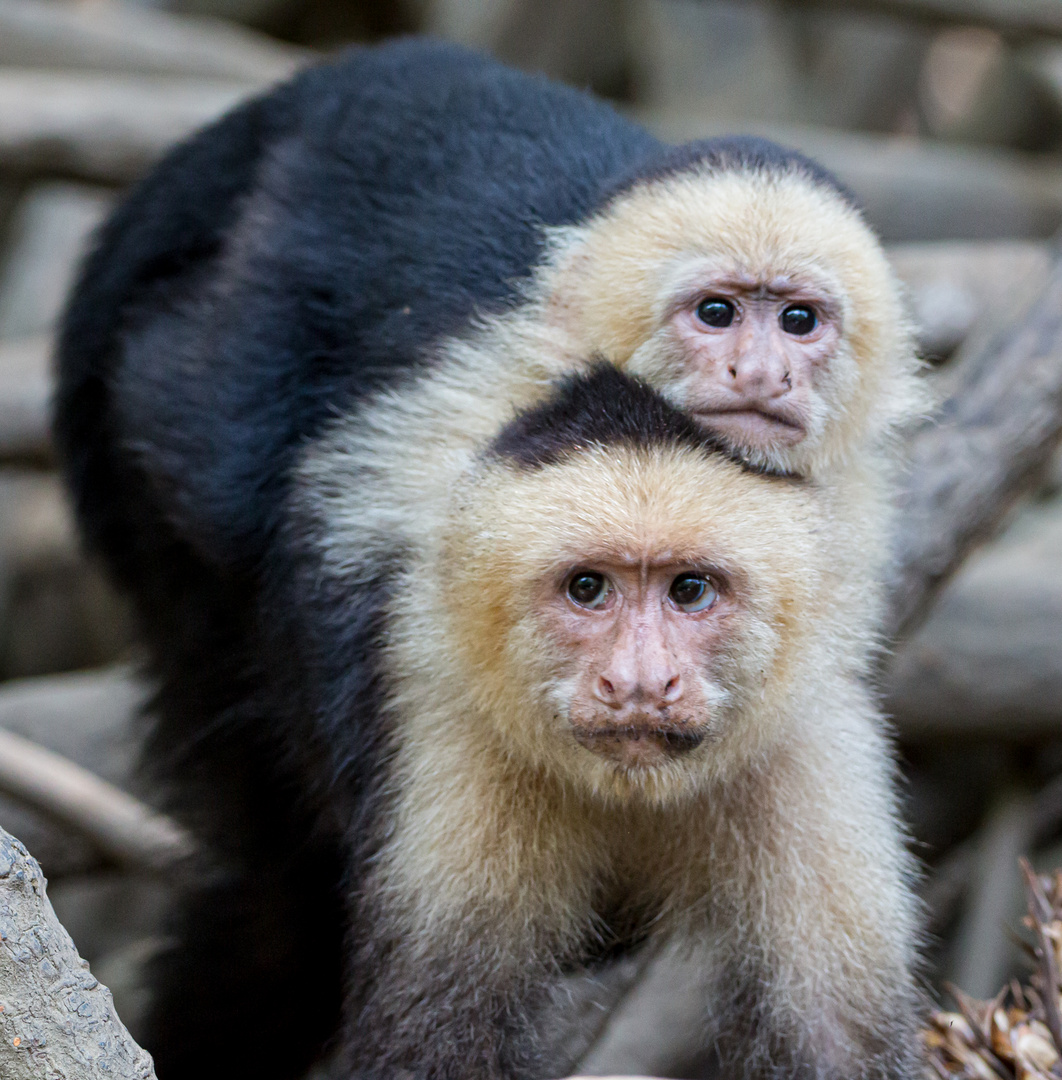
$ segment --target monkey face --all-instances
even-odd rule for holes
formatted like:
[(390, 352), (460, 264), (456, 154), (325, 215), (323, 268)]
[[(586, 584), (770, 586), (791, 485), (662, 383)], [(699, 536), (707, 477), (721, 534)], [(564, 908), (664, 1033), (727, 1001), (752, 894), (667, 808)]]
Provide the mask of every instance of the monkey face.
[(842, 458), (861, 441), (886, 431), (915, 407), (910, 376), (916, 365), (911, 332), (895, 280), (878, 243), (857, 212), (840, 195), (802, 176), (692, 170), (636, 187), (618, 197), (589, 225), (557, 233), (552, 271), (546, 277), (547, 304), (553, 320), (574, 337), (576, 352), (604, 357), (629, 374), (643, 378), (674, 405), (695, 415), (701, 423), (757, 464), (805, 475)]
[(462, 679), (470, 703), (464, 711), (508, 758), (546, 770), (599, 795), (629, 797), (636, 792), (654, 801), (681, 796), (727, 774), (776, 738), (791, 706), (792, 674), (821, 602), (814, 506), (799, 485), (753, 476), (720, 456), (682, 447), (651, 450), (594, 447), (537, 470), (490, 465), (460, 492), (440, 565), (454, 568), (441, 589), (452, 680)]
[(852, 374), (852, 361), (843, 345), (842, 302), (829, 282), (813, 275), (751, 273), (703, 259), (692, 259), (667, 291), (666, 316), (652, 338), (633, 355), (627, 369), (668, 388), (668, 397), (694, 416), (700, 424), (733, 446), (766, 463), (790, 453), (804, 442), (820, 443), (829, 417), (829, 400), (837, 396), (838, 384)]
[(559, 582), (548, 581), (536, 601), (545, 635), (569, 660), (560, 681), (569, 725), (578, 744), (626, 769), (652, 768), (691, 751), (716, 732), (729, 695), (713, 678), (714, 658), (722, 649), (729, 617), (739, 603), (729, 582), (719, 569), (628, 557), (606, 548), (598, 557), (573, 570)]

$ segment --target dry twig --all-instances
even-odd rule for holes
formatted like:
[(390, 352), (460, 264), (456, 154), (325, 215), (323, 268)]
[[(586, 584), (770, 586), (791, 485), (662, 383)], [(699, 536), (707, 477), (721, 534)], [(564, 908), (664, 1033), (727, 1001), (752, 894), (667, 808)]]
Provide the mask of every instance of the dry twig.
[(192, 841), (172, 820), (152, 811), (138, 800), (63, 757), (13, 733), (0, 729), (0, 791), (27, 804), (89, 838), (104, 854), (117, 863), (130, 868), (162, 871), (172, 868), (192, 852)]

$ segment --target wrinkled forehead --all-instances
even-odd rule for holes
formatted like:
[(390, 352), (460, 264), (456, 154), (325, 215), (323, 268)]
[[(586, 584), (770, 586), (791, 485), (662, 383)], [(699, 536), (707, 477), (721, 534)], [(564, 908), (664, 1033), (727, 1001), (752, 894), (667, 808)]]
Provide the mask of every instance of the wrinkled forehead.
[(687, 562), (737, 568), (788, 566), (794, 561), (812, 559), (814, 527), (806, 494), (788, 481), (750, 475), (729, 460), (690, 447), (640, 449), (612, 446), (585, 448), (546, 468), (530, 469), (498, 463), (479, 476), (462, 502), (473, 521), (462, 522), (458, 532), (473, 538), (477, 558), (520, 569), (521, 573), (541, 574), (586, 558), (601, 557), (637, 564)]
[(644, 280), (648, 268), (667, 273), (686, 260), (705, 260), (757, 278), (805, 276), (839, 292), (846, 290), (859, 279), (888, 277), (887, 268), (879, 244), (854, 207), (837, 192), (796, 173), (775, 174), (756, 170), (717, 171), (702, 168), (636, 186), (616, 198), (590, 226), (585, 243), (591, 262)]

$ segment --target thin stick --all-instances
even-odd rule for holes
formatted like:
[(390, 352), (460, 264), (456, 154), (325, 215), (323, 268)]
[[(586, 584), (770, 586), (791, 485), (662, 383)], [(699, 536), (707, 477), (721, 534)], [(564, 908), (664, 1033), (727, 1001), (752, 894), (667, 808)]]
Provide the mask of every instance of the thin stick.
[(169, 870), (192, 852), (194, 846), (189, 836), (167, 817), (158, 814), (132, 796), (58, 754), (9, 731), (0, 728), (0, 791), (24, 803), (86, 837), (106, 856), (122, 866), (157, 871)]
[(1042, 976), (1044, 980), (1042, 999), (1046, 1022), (1056, 1046), (1062, 1047), (1062, 1014), (1059, 1003), (1060, 984), (1058, 967), (1053, 943), (1046, 933), (1046, 923), (1052, 918), (1053, 910), (1044, 893), (1039, 880), (1027, 859), (1022, 858), (1019, 862), (1025, 882), (1028, 909), (1039, 946)]

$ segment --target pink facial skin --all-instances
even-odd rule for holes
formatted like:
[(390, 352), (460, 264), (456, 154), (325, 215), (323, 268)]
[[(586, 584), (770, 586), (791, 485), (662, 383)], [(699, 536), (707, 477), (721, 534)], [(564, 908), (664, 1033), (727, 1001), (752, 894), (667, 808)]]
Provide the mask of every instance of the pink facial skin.
[[(715, 731), (713, 712), (719, 698), (707, 676), (724, 637), (724, 623), (736, 605), (719, 573), (678, 564), (633, 564), (609, 560), (598, 560), (569, 574), (548, 603), (548, 631), (571, 660), (571, 694), (568, 718), (577, 741), (590, 751), (627, 768), (651, 767), (692, 750)], [(587, 599), (587, 582), (602, 581), (601, 594)]]
[(824, 292), (782, 278), (767, 282), (730, 275), (703, 283), (674, 303), (669, 316), (669, 328), (678, 341), (686, 369), (684, 405), (703, 425), (738, 446), (765, 449), (797, 445), (806, 436), (820, 404), (818, 386), (841, 339), (838, 305)]

